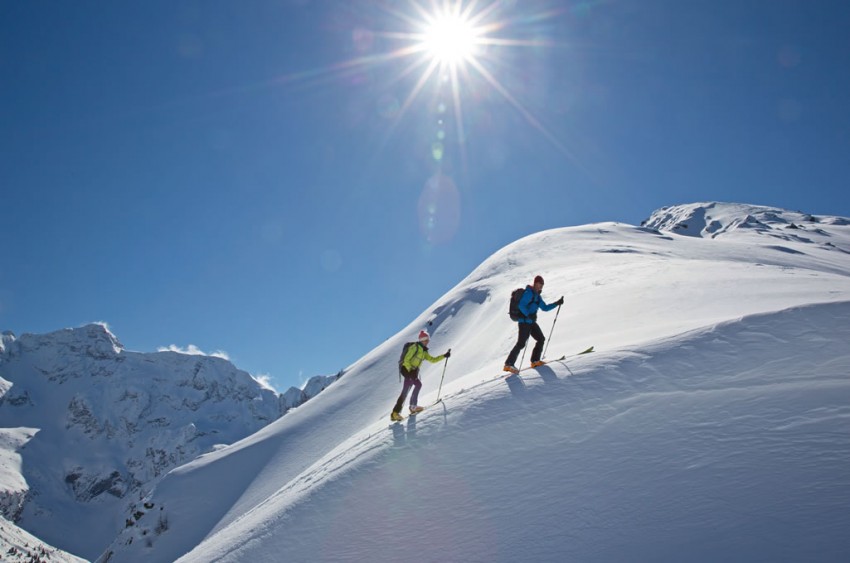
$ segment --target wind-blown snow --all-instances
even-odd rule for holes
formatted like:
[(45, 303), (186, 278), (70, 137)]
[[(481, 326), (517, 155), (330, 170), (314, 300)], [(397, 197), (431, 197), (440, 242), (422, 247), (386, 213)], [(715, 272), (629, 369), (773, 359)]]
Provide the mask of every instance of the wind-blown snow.
[[(279, 560), (392, 561), (409, 558), (425, 561), (702, 561), (733, 560), (839, 561), (850, 555), (850, 378), (850, 225), (845, 218), (812, 216), (757, 206), (708, 203), (661, 209), (640, 227), (610, 223), (552, 230), (525, 238), (496, 253), (406, 328), (347, 369), (345, 377), (314, 399), (242, 441), (203, 456), (169, 473), (147, 500), (149, 512), (116, 539), (103, 558), (115, 561), (275, 561)], [(517, 330), (506, 314), (510, 290), (530, 282), (536, 273), (547, 278), (543, 296), (548, 302), (566, 296), (547, 354), (550, 358), (579, 351), (592, 344), (598, 350), (507, 379), (496, 378)], [(443, 402), (395, 425), (387, 417), (400, 388), (395, 369), (400, 347), (426, 325), (432, 332), (432, 352), (454, 351), (447, 365), (425, 365), (422, 403), (434, 403), (444, 366)], [(554, 311), (539, 316), (546, 335), (556, 315)]]

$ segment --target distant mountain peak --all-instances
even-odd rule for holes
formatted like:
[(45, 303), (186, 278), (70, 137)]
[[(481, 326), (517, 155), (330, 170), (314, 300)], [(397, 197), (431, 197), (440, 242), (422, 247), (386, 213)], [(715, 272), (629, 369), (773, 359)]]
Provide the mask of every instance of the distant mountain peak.
[(20, 337), (12, 340), (17, 342), (22, 351), (30, 352), (43, 347), (50, 347), (66, 352), (77, 354), (81, 353), (90, 357), (103, 359), (116, 356), (124, 350), (123, 346), (114, 334), (110, 331), (105, 323), (92, 323), (74, 328), (67, 328), (44, 334), (24, 334)]
[(800, 242), (814, 242), (801, 237), (799, 232), (804, 231), (817, 235), (824, 234), (819, 228), (819, 224), (842, 225), (850, 224), (846, 218), (827, 216), (820, 216), (773, 207), (735, 203), (713, 202), (703, 202), (663, 207), (657, 210), (646, 220), (642, 222), (642, 226), (659, 231), (664, 231), (692, 237), (715, 238), (734, 232), (741, 233), (747, 232), (759, 234), (766, 234)]
[(3, 354), (10, 345), (15, 342), (16, 338), (13, 332), (9, 331), (3, 331), (0, 335), (0, 354)]

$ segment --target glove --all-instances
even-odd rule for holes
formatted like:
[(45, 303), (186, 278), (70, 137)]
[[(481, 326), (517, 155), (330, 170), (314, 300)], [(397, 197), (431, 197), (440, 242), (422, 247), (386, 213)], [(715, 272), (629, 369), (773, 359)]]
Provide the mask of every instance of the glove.
[(559, 306), (561, 306), (564, 304), (564, 300), (563, 295), (555, 304)]
[(444, 356), (447, 360), (451, 355), (451, 349), (449, 349), (444, 355)]

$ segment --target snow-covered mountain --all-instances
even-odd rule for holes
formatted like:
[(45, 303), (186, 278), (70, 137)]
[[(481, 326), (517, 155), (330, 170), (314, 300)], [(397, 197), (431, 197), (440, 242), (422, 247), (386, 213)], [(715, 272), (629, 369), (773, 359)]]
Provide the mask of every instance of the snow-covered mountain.
[[(850, 225), (846, 218), (815, 216), (752, 205), (701, 203), (660, 209), (640, 226), (606, 223), (552, 230), (529, 236), (495, 253), (410, 325), (347, 369), (345, 377), (310, 402), (245, 439), (202, 456), (171, 471), (141, 503), (145, 508), (101, 556), (103, 561), (435, 561), (842, 561), (850, 555), (850, 346)], [(545, 277), (544, 300), (566, 296), (563, 311), (540, 314), (540, 323), (549, 339), (548, 358), (569, 357), (511, 378), (501, 377), (501, 366), (517, 335), (507, 313), (510, 291), (531, 282), (536, 273)], [(432, 352), (454, 351), (448, 364), (424, 367), (421, 403), (433, 405), (421, 414), (392, 425), (387, 417), (400, 389), (396, 365), (400, 347), (427, 325), (432, 333)], [(591, 345), (597, 349), (592, 355), (568, 356)]]
[[(222, 358), (173, 352), (141, 353), (127, 351), (104, 324), (92, 324), (42, 335), (3, 333), (0, 343), (0, 508), (3, 516), (49, 544), (94, 559), (121, 529), (131, 524), (140, 508), (139, 498), (170, 470), (214, 449), (252, 434), (319, 392), (338, 376), (316, 376), (302, 389), (292, 388), (281, 396)], [(7, 521), (2, 530), (12, 529)]]
[(775, 208), (738, 204), (707, 203), (666, 207), (657, 211), (647, 220), (642, 223), (643, 226), (661, 231), (670, 231), (681, 235), (714, 238), (732, 233), (739, 236), (743, 233), (748, 232), (783, 241), (788, 241), (820, 244), (829, 248), (837, 248), (830, 240), (832, 234), (819, 226), (845, 226), (850, 225), (849, 219), (838, 217), (820, 217), (800, 212), (794, 212)]
[(47, 563), (81, 563), (85, 560), (46, 544), (34, 536), (0, 516), (0, 561), (7, 563)]

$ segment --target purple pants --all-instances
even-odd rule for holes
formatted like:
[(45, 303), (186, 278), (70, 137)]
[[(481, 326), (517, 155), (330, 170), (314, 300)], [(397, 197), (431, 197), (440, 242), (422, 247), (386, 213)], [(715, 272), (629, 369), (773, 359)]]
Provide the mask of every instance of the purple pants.
[(400, 413), (405, 400), (412, 386), (413, 388), (413, 393), (410, 400), (410, 406), (414, 407), (418, 405), (418, 397), (422, 384), (418, 377), (419, 373), (418, 368), (412, 372), (408, 373), (402, 372), (404, 381), (402, 391), (393, 410), (396, 413)]

